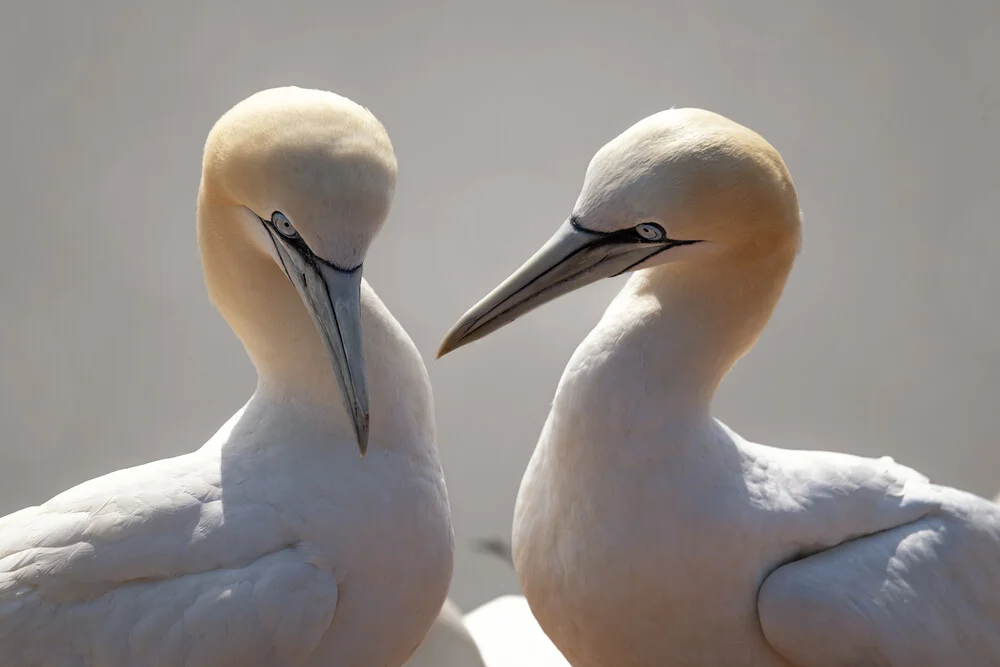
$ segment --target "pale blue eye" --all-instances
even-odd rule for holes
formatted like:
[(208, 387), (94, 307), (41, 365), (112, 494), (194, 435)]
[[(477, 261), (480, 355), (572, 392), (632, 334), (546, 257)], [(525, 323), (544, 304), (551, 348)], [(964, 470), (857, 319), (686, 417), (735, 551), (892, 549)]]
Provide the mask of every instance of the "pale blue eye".
[(663, 240), (666, 236), (665, 231), (658, 224), (648, 222), (646, 223), (641, 223), (635, 227), (636, 233), (642, 238), (647, 241), (656, 241)]
[(278, 233), (287, 238), (293, 239), (298, 237), (299, 235), (290, 221), (283, 213), (277, 211), (272, 214), (271, 223)]

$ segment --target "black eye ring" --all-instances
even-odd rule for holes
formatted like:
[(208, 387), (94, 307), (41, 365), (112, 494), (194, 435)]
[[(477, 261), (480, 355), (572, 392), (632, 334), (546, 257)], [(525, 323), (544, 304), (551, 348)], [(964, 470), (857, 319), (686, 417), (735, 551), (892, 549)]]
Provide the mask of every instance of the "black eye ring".
[(635, 226), (635, 232), (643, 241), (654, 242), (661, 241), (666, 239), (666, 232), (659, 224), (652, 222), (644, 222)]
[(286, 238), (293, 239), (300, 237), (290, 221), (284, 214), (279, 211), (273, 211), (270, 222), (273, 228), (281, 235)]

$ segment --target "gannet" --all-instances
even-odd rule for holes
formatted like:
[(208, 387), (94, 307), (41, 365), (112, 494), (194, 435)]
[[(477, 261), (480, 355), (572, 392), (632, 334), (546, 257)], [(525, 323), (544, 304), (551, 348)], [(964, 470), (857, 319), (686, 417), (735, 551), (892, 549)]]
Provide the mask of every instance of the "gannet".
[[(569, 667), (567, 661), (539, 626), (523, 594), (505, 594), (489, 601), (465, 615), (465, 626), (474, 638), (489, 667)], [(479, 551), (493, 555), (514, 567), (510, 544), (506, 540), (492, 538), (478, 541), (477, 547)]]
[(475, 640), (466, 626), (464, 616), (460, 608), (452, 600), (447, 599), (423, 642), (403, 667), (495, 667), (485, 662)]
[(538, 624), (524, 596), (516, 594), (507, 594), (492, 599), (466, 614), (464, 618), (464, 625), (473, 638), (488, 667), (566, 667), (570, 665)]
[(388, 215), (398, 166), (386, 130), (366, 108), (333, 93), (289, 87), (262, 91), (237, 104), (216, 122), (206, 141), (197, 211), (198, 237), (209, 296), (245, 346), (260, 379), (251, 399), (203, 446), (192, 453), (112, 473), (76, 486), (43, 504), (0, 518), (0, 654), (4, 667), (183, 667), (401, 666), (421, 642), (446, 597), (452, 569), (453, 539), (448, 498), (436, 448), (433, 400), (426, 370), (412, 341), (360, 275), (367, 248)]
[(567, 667), (568, 663), (538, 625), (523, 595), (502, 595), (483, 604), (465, 615), (452, 600), (447, 600), (423, 642), (403, 667)]
[(568, 362), (517, 496), (512, 537), (518, 579), (542, 628), (575, 667), (648, 667), (654, 665), (749, 665), (760, 667), (1000, 665), (1000, 506), (969, 493), (933, 484), (923, 475), (896, 462), (823, 451), (792, 451), (749, 442), (709, 414), (719, 382), (757, 340), (779, 298), (800, 245), (800, 212), (793, 182), (779, 153), (758, 134), (713, 112), (673, 108), (645, 118), (601, 148), (588, 166), (582, 191), (568, 220), (532, 258), (462, 317), (442, 341), (439, 356), (482, 337), (552, 299), (601, 278), (632, 272), (627, 283)]
[[(568, 667), (568, 663), (538, 625), (523, 595), (506, 594), (488, 601), (465, 615), (451, 599), (446, 601), (425, 640), (404, 667)], [(513, 567), (509, 546), (505, 541), (492, 539), (479, 542), (476, 549), (497, 556)]]

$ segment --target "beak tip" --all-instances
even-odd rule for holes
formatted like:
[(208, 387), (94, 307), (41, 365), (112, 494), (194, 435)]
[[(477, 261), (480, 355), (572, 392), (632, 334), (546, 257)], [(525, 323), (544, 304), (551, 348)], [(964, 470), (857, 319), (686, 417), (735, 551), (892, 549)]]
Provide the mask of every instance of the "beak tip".
[(435, 360), (440, 360), (444, 356), (454, 349), (449, 343), (449, 341), (445, 338), (439, 346), (435, 356)]
[(444, 356), (474, 340), (478, 337), (470, 337), (471, 333), (469, 323), (463, 318), (449, 331), (446, 334), (439, 345), (435, 358), (440, 359)]
[(358, 417), (356, 424), (356, 432), (360, 456), (363, 460), (367, 454), (369, 437), (369, 415), (367, 411), (363, 411)]

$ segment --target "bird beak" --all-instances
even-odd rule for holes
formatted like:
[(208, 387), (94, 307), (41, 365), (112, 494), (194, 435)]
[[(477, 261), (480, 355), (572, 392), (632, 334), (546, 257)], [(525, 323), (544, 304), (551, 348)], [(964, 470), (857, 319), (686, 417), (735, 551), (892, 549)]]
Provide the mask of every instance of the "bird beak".
[(361, 456), (366, 456), (369, 431), (369, 403), (363, 354), (360, 307), (361, 265), (349, 271), (338, 268), (314, 254), (300, 238), (288, 239), (273, 231), (265, 224), (277, 250), (286, 273), (298, 292), (312, 317), (326, 348), (347, 412), (351, 416)]
[(615, 276), (627, 271), (661, 251), (689, 242), (666, 239), (659, 241), (644, 241), (630, 230), (607, 233), (594, 232), (580, 228), (571, 220), (566, 221), (535, 255), (463, 316), (444, 337), (437, 354), (438, 358), (462, 346), (484, 337), (546, 302), (603, 278)]

